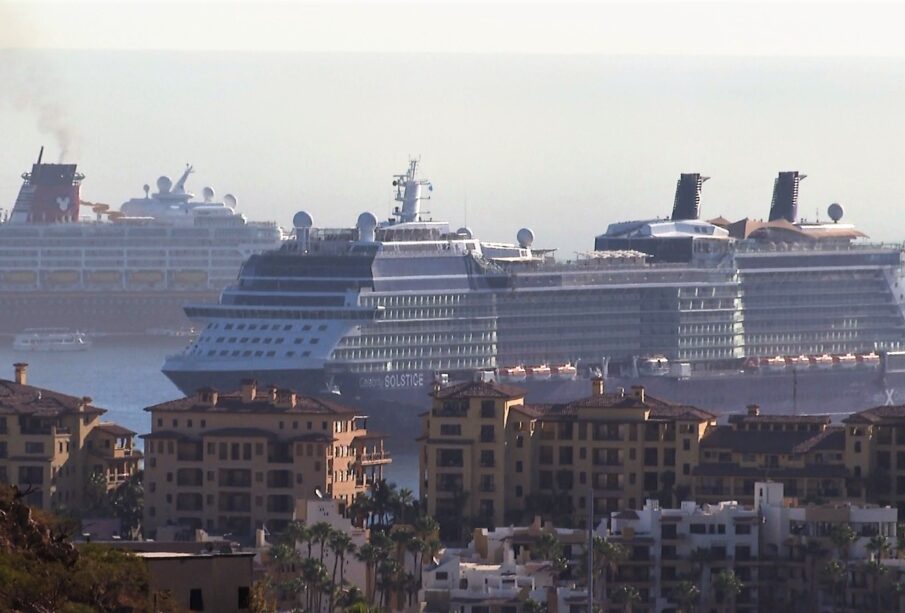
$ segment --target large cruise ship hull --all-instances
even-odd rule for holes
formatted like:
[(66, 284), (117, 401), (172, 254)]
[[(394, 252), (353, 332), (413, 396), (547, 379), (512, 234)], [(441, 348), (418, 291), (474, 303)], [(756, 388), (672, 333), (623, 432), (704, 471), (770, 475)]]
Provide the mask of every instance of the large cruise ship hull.
[(190, 323), (183, 310), (186, 302), (216, 302), (219, 292), (211, 291), (171, 293), (163, 292), (79, 292), (0, 292), (0, 334), (14, 334), (31, 327), (59, 327), (108, 333), (142, 333), (149, 329), (157, 327), (183, 327)]
[[(729, 372), (684, 378), (666, 376), (608, 377), (605, 384), (611, 390), (643, 384), (647, 393), (672, 403), (689, 404), (724, 415), (744, 412), (747, 405), (756, 404), (767, 414), (826, 414), (843, 416), (859, 410), (905, 399), (905, 372), (886, 373), (877, 368), (858, 367), (853, 369), (808, 370), (780, 372)], [(420, 430), (419, 414), (429, 407), (429, 395), (434, 375), (428, 371), (376, 375), (345, 373), (335, 374), (328, 380), (324, 370), (168, 371), (163, 372), (187, 395), (206, 385), (225, 390), (238, 389), (241, 379), (254, 378), (261, 385), (272, 385), (300, 390), (310, 394), (339, 393), (345, 401), (369, 415), (374, 428), (391, 433), (401, 445), (413, 440)], [(590, 381), (580, 376), (573, 379), (556, 379), (511, 381), (507, 382), (525, 389), (527, 401), (538, 404), (565, 402), (584, 397), (590, 394)], [(449, 373), (450, 381), (467, 380), (473, 373)]]

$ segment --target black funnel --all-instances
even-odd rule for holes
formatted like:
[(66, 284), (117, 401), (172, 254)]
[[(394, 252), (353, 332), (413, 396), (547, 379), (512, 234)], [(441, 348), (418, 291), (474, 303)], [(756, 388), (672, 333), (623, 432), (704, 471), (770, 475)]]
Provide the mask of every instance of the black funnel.
[(700, 201), (702, 185), (710, 177), (702, 177), (700, 173), (682, 173), (678, 179), (671, 219), (674, 221), (681, 220), (698, 219), (700, 214)]
[(787, 171), (779, 173), (774, 183), (773, 197), (768, 221), (774, 221), (782, 219), (794, 223), (797, 217), (799, 186), (800, 181), (808, 176), (795, 171)]

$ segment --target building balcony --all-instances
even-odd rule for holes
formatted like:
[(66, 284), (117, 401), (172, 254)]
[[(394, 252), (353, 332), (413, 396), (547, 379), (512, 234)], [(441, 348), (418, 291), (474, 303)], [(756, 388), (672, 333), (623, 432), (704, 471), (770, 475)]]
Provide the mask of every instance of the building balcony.
[(380, 451), (379, 452), (363, 453), (356, 455), (356, 462), (362, 465), (372, 465), (389, 464), (391, 461), (391, 456), (390, 452)]

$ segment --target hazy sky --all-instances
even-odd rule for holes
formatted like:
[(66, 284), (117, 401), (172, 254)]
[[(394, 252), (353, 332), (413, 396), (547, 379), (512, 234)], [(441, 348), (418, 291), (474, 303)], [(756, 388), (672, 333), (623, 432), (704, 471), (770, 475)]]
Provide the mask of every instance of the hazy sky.
[(408, 155), (422, 155), (424, 172), (437, 186), (430, 207), (436, 217), (467, 224), (488, 239), (512, 239), (520, 225), (532, 226), (540, 244), (559, 247), (565, 256), (588, 247), (609, 221), (669, 214), (677, 174), (697, 170), (714, 178), (704, 187), (703, 215), (766, 216), (775, 172), (798, 168), (810, 176), (801, 186), (802, 214), (810, 217), (836, 199), (847, 206), (847, 217), (879, 240), (905, 240), (901, 211), (905, 202), (905, 38), (899, 33), (903, 10), (898, 4), (687, 3), (532, 5), (339, 3), (315, 5), (294, 3), (0, 2), (0, 49), (31, 49), (0, 52), (0, 208), (12, 205), (22, 171), (27, 170), (42, 143), (55, 158), (61, 146), (86, 175), (84, 198), (118, 205), (163, 173), (176, 176), (187, 161), (198, 168), (190, 184), (198, 192), (209, 183), (221, 194), (234, 191), (247, 215), (288, 223), (294, 210), (309, 209), (318, 225), (351, 224), (363, 209), (385, 216), (390, 208), (391, 175), (404, 170)]

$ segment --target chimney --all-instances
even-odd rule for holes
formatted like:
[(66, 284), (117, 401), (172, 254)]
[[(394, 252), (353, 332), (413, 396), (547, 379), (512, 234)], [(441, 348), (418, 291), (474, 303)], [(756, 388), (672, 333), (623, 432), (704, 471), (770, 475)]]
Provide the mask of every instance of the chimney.
[(22, 385), (27, 385), (27, 373), (28, 363), (14, 363), (15, 375), (15, 383)]
[(276, 404), (281, 408), (294, 408), (297, 403), (297, 396), (295, 391), (283, 389), (277, 391), (277, 395)]
[(205, 387), (198, 390), (197, 395), (200, 402), (206, 406), (215, 407), (218, 401), (219, 395), (218, 391), (209, 387)]
[(596, 376), (591, 379), (592, 385), (592, 392), (593, 396), (603, 396), (605, 389), (605, 382), (603, 376)]
[(256, 397), (256, 381), (253, 379), (245, 379), (241, 381), (241, 392), (242, 402), (245, 403), (254, 401)]
[(747, 415), (752, 417), (756, 417), (760, 415), (760, 409), (759, 405), (755, 404), (747, 405)]
[(275, 404), (277, 401), (277, 397), (278, 389), (275, 385), (271, 384), (267, 388), (267, 394), (269, 398), (270, 402)]
[(645, 391), (643, 386), (639, 385), (635, 385), (631, 387), (632, 391), (634, 397), (638, 399), (643, 403), (645, 400)]
[(79, 402), (78, 409), (80, 413), (85, 411), (88, 406), (89, 406), (93, 400), (92, 398), (87, 396), (83, 396)]

